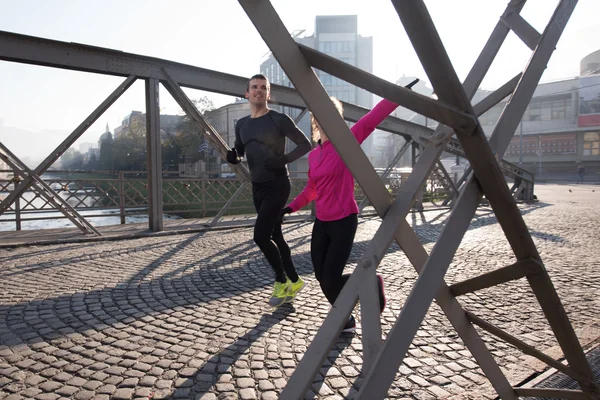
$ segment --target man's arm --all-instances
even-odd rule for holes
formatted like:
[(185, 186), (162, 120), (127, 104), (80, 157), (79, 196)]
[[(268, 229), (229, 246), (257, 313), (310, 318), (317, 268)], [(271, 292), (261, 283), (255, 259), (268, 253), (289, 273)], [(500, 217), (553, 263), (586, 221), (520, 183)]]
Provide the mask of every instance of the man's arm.
[(282, 133), (293, 142), (297, 145), (293, 150), (286, 154), (284, 156), (288, 164), (295, 161), (306, 154), (311, 150), (311, 143), (290, 117), (282, 113)]
[(273, 121), (283, 135), (293, 141), (297, 145), (294, 149), (288, 153), (281, 156), (268, 158), (265, 162), (267, 168), (274, 169), (284, 168), (286, 164), (293, 162), (309, 152), (311, 149), (311, 144), (303, 133), (289, 116), (285, 114), (279, 114), (274, 117), (278, 118), (279, 123), (275, 123), (275, 119)]
[(228, 151), (226, 157), (227, 162), (231, 164), (239, 164), (245, 153), (245, 148), (240, 135), (240, 130), (241, 124), (239, 123), (243, 120), (237, 120), (235, 127), (235, 137), (234, 148)]
[(243, 143), (241, 139), (240, 131), (242, 123), (245, 119), (241, 119), (236, 122), (235, 129), (235, 139), (234, 146), (240, 158), (243, 158), (245, 154), (245, 148)]

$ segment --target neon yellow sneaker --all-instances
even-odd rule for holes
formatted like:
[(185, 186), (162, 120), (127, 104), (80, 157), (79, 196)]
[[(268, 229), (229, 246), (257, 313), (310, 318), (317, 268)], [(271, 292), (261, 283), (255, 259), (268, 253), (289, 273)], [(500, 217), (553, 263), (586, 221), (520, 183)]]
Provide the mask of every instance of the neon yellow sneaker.
[(278, 307), (286, 301), (288, 290), (290, 283), (289, 279), (284, 283), (278, 282), (276, 281), (274, 285), (274, 289), (271, 297), (269, 301), (269, 304), (274, 307)]
[(288, 277), (288, 281), (289, 283), (287, 296), (285, 302), (292, 302), (298, 293), (302, 290), (305, 285), (305, 281), (300, 277), (297, 278), (299, 279), (295, 282), (291, 282)]

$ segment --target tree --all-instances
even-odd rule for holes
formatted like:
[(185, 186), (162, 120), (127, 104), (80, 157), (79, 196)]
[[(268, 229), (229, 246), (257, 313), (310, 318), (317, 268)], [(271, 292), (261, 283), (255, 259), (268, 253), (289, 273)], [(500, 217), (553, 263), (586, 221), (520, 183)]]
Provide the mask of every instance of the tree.
[(163, 170), (167, 171), (170, 170), (178, 170), (178, 164), (184, 162), (182, 154), (182, 150), (178, 139), (177, 132), (167, 132), (166, 137), (163, 141), (162, 146)]
[(74, 149), (67, 149), (63, 154), (60, 159), (61, 159), (61, 165), (63, 169), (83, 169), (83, 155), (78, 151)]
[[(177, 133), (173, 136), (174, 146), (180, 150), (179, 158), (180, 162), (191, 163), (201, 160), (205, 160), (206, 151), (199, 151), (205, 140), (204, 136), (200, 133), (200, 129), (195, 121), (186, 115), (181, 123), (177, 127)], [(207, 112), (215, 109), (214, 103), (207, 97), (205, 96), (193, 101), (199, 112), (204, 115)]]
[(100, 140), (99, 158), (97, 164), (98, 169), (103, 170), (115, 170), (114, 161), (115, 156), (114, 151), (114, 143), (112, 135), (103, 135)]
[(201, 114), (205, 114), (206, 112), (214, 110), (215, 108), (213, 101), (206, 96), (203, 96), (203, 97), (193, 100), (192, 101)]
[(147, 161), (146, 158), (146, 121), (144, 115), (139, 115), (131, 118), (130, 125), (122, 130), (120, 136), (113, 142), (114, 165), (114, 169), (119, 170), (145, 170)]
[(94, 170), (98, 168), (98, 158), (95, 152), (93, 151), (91, 151), (89, 159), (87, 164), (86, 167), (89, 170)]

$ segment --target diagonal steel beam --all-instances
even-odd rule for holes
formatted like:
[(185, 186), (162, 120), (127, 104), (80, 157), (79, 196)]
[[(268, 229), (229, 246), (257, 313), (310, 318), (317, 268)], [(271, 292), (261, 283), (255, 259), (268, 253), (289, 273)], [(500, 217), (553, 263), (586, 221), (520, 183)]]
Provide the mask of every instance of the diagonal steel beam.
[(23, 182), (8, 195), (0, 204), (0, 215), (2, 215), (14, 201), (34, 183), (33, 174), (40, 176), (76, 141), (136, 80), (134, 76), (129, 76), (125, 81), (118, 86), (77, 128), (58, 146), (44, 159), (32, 173), (32, 175), (26, 177)]
[(562, 372), (578, 381), (587, 382), (588, 386), (593, 385), (593, 381), (579, 374), (575, 371), (565, 365), (524, 342), (480, 318), (471, 312), (466, 312), (469, 320), (484, 330), (509, 343), (516, 347), (524, 353), (540, 360), (550, 366)]
[(487, 96), (477, 104), (473, 106), (473, 111), (475, 116), (479, 117), (483, 114), (488, 111), (495, 106), (500, 102), (510, 95), (512, 95), (518, 84), (521, 79), (522, 74), (520, 73), (514, 77), (496, 90)]
[[(104, 74), (127, 77), (132, 75), (142, 79), (151, 78), (164, 80), (163, 69), (167, 70), (172, 78), (181, 86), (233, 96), (244, 97), (248, 78), (184, 64), (172, 61), (115, 50), (24, 35), (0, 30), (0, 60)], [(432, 130), (421, 125), (393, 117), (389, 117), (377, 128), (407, 137), (414, 135), (427, 136), (431, 134)], [(271, 85), (271, 103), (305, 109), (306, 105), (295, 89), (279, 85)], [(357, 121), (370, 110), (343, 101), (346, 120)]]
[(294, 120), (295, 123), (298, 124), (304, 116), (308, 113), (308, 109), (306, 108), (301, 111), (301, 112)]
[(500, 268), (495, 270), (461, 282), (456, 283), (450, 286), (450, 290), (454, 293), (455, 296), (459, 296), (508, 282), (508, 281), (520, 279), (532, 274), (541, 272), (542, 265), (537, 259), (522, 260), (508, 266)]
[(475, 119), (459, 110), (444, 103), (396, 85), (356, 67), (304, 45), (298, 44), (305, 58), (311, 66), (325, 72), (338, 77), (349, 83), (395, 102), (401, 106), (438, 121), (455, 129), (471, 133), (475, 128)]
[(57, 195), (55, 191), (45, 182), (36, 175), (7, 148), (0, 142), (0, 158), (12, 168), (17, 175), (25, 179), (31, 177), (33, 181), (30, 186), (34, 188), (46, 201), (44, 205), (50, 204), (60, 212), (64, 214), (69, 220), (85, 234), (90, 233), (101, 236), (100, 232), (94, 227), (63, 198)]
[[(139, 78), (151, 78), (164, 79), (162, 69), (166, 69), (176, 82), (183, 87), (187, 87), (235, 96), (244, 95), (247, 78), (161, 59), (75, 43), (69, 43), (8, 32), (0, 31), (0, 60), (5, 60), (24, 63), (120, 76), (135, 76)], [(406, 139), (410, 137), (414, 139), (425, 140), (431, 135), (432, 130), (421, 125), (390, 116), (376, 128), (399, 135)], [(295, 89), (277, 85), (271, 85), (271, 103), (304, 109), (306, 105)], [(367, 113), (368, 109), (348, 103), (342, 102), (344, 106), (344, 118), (348, 121), (355, 122)], [(450, 144), (448, 151), (453, 152), (453, 148)]]
[(449, 184), (452, 191), (452, 195), (448, 195), (451, 196), (458, 195), (458, 189), (444, 166), (441, 161), (436, 161), (436, 166), (438, 169), (442, 174), (444, 178)]
[(246, 182), (242, 181), (240, 186), (228, 200), (225, 204), (217, 214), (209, 223), (205, 225), (209, 227), (214, 227), (220, 220), (240, 194), (242, 193), (246, 186)]
[[(239, 1), (269, 46), (284, 68), (296, 87), (303, 88), (299, 84), (303, 77), (310, 81), (317, 79), (311, 74), (304, 71), (310, 71), (304, 59), (294, 52), (294, 42), (287, 43), (287, 53), (285, 44), (276, 51), (273, 44), (277, 38), (281, 39), (289, 35), (272, 9), (269, 4), (244, 1)], [(447, 287), (443, 287), (438, 295), (438, 301), (459, 334), (473, 353), (496, 389), (505, 398), (515, 398), (514, 393), (478, 334), (466, 320), (464, 312)], [(342, 313), (332, 312), (322, 325), (318, 335), (324, 336), (322, 341), (315, 338), (284, 392), (295, 398), (305, 391), (316, 369), (326, 354), (314, 347), (325, 348), (335, 336), (331, 334), (345, 322)], [(427, 254), (409, 225), (404, 220), (396, 234), (396, 238), (417, 270), (419, 271), (427, 258)], [(489, 50), (500, 45), (509, 30), (494, 29), (494, 35), (482, 53), (477, 65), (488, 68), (496, 52)], [(314, 93), (308, 84), (303, 96), (318, 100), (320, 85), (316, 85)], [(385, 203), (375, 202), (375, 207), (380, 215), (384, 215), (387, 208)], [(350, 280), (340, 298), (352, 300), (350, 293), (351, 285)], [(331, 131), (331, 140), (334, 145), (341, 140), (333, 137), (335, 132)], [(357, 175), (351, 162), (348, 167)], [(328, 99), (320, 104), (327, 107)], [(471, 82), (476, 83), (474, 91), (479, 83), (472, 79)], [(329, 132), (324, 122), (320, 124)], [(344, 152), (339, 149), (340, 154), (344, 157)], [(271, 30), (275, 26), (275, 33)], [(330, 113), (337, 113), (333, 109)], [(310, 367), (316, 364), (315, 368)]]
[[(167, 71), (163, 69), (163, 75), (162, 82), (165, 87), (190, 118), (200, 127), (200, 132), (210, 143), (212, 147), (218, 151), (222, 159), (226, 159), (226, 153), (229, 148), (227, 144), (218, 133), (202, 115), (176, 82)], [(250, 174), (247, 168), (243, 164), (231, 165), (237, 175), (246, 182), (251, 182)]]
[[(488, 161), (493, 155), (479, 128), (478, 133), (470, 137), (460, 137), (465, 150), (490, 202), (518, 259), (532, 258), (539, 259), (536, 248), (506, 185), (493, 186), (500, 180), (501, 175), (496, 163)], [(450, 103), (456, 104), (469, 112), (469, 106), (461, 90), (449, 90), (456, 86), (457, 79), (425, 7), (421, 2), (405, 2), (393, 1), (428, 74), (434, 87), (440, 86), (440, 96)], [(503, 154), (513, 134), (519, 119), (531, 97), (546, 64), (576, 4), (576, 0), (566, 1), (562, 0), (559, 4), (538, 45), (513, 97), (501, 117), (502, 121), (495, 129), (495, 134), (502, 127), (502, 135), (493, 135), (490, 141), (491, 147), (498, 147), (498, 154)], [(589, 366), (567, 316), (544, 268), (544, 272), (527, 278), (570, 364), (581, 374), (588, 377), (592, 376)], [(423, 26), (428, 27), (426, 35), (417, 35), (414, 29), (423, 30)], [(579, 382), (584, 387), (585, 383)]]
[(515, 12), (510, 13), (506, 14), (502, 17), (502, 21), (532, 50), (535, 50), (541, 38), (541, 34), (526, 21), (519, 13)]
[[(396, 165), (400, 160), (405, 153), (410, 147), (414, 140), (407, 140), (395, 156), (394, 158), (387, 168), (381, 176), (381, 179), (385, 179), (390, 172)], [(359, 213), (361, 213), (368, 203), (368, 198), (365, 197), (358, 206), (359, 210)]]
[(592, 397), (589, 395), (580, 391), (565, 389), (543, 388), (520, 388), (516, 387), (515, 391), (519, 396), (527, 398), (550, 398), (555, 399), (578, 400), (593, 400), (598, 398), (596, 397)]

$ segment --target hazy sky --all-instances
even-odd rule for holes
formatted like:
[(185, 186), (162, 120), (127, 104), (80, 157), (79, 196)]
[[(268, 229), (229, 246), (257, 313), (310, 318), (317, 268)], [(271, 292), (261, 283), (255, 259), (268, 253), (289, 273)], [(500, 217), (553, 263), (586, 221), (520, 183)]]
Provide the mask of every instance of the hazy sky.
[[(231, 0), (129, 0), (125, 1), (107, 0), (100, 2), (68, 0), (0, 0), (0, 30), (109, 48), (166, 59), (243, 76), (255, 74), (268, 49), (237, 1)], [(0, 61), (0, 140), (12, 146), (17, 155), (43, 156), (78, 125), (121, 82), (122, 78), (26, 65)], [(315, 15), (357, 14), (359, 34), (374, 37), (374, 74), (391, 81), (404, 74), (427, 79), (390, 1), (332, 0), (273, 0), (272, 3), (289, 30), (304, 29), (308, 35), (313, 34)], [(425, 1), (460, 78), (464, 79), (509, 0), (432, 0)], [(600, 0), (580, 0), (542, 79), (546, 81), (579, 75), (579, 62), (583, 56), (600, 48)], [(482, 86), (487, 89), (494, 89), (523, 69), (532, 52), (511, 33)], [(140, 80), (108, 110), (78, 142), (95, 141), (108, 122), (112, 131), (131, 110), (144, 110), (144, 84)], [(544, 28), (558, 2), (553, 0), (529, 0), (522, 14), (539, 32)], [(11, 127), (39, 133), (34, 146), (15, 137), (7, 137)], [(179, 113), (180, 109), (165, 90), (161, 90), (161, 107), (164, 113)], [(209, 94), (218, 106), (228, 103), (232, 98)], [(188, 90), (190, 97), (199, 97), (208, 93)]]

